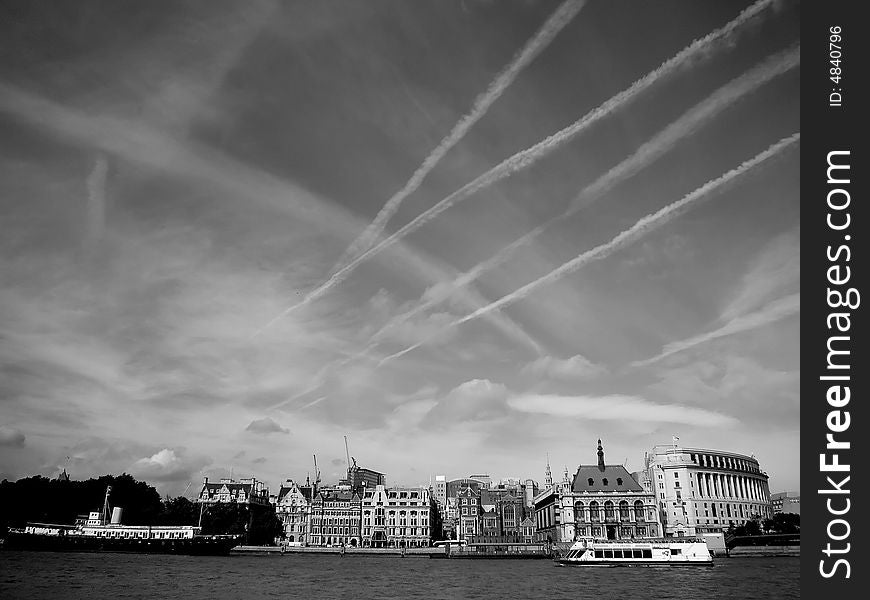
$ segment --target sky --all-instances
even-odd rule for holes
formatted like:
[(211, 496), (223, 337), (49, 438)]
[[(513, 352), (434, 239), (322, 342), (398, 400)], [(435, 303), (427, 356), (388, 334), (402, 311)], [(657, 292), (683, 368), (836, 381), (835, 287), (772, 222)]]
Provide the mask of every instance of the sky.
[(770, 491), (799, 490), (800, 142), (799, 6), (795, 3), (504, 0), (168, 2), (102, 1), (71, 3), (14, 0), (0, 5), (0, 312), (0, 479), (68, 471), (76, 479), (127, 471), (171, 495), (196, 492), (203, 477), (256, 477), (272, 485), (313, 474), (315, 454), (324, 482), (337, 482), (347, 467), (345, 446), (360, 465), (386, 473), (388, 484), (426, 485), (434, 474), (543, 479), (548, 456), (555, 477), (596, 461), (597, 439), (602, 439), (608, 462), (640, 470), (645, 452), (678, 436), (681, 445), (754, 455), (770, 477)]

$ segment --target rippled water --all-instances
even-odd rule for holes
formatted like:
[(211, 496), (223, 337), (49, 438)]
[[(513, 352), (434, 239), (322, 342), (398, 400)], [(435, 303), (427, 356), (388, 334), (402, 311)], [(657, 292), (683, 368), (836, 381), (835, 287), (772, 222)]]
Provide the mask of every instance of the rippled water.
[(314, 598), (321, 600), (352, 598), (419, 598), (424, 599), (483, 598), (672, 599), (689, 600), (716, 599), (799, 598), (799, 558), (721, 558), (711, 567), (559, 567), (545, 560), (432, 560), (426, 558), (322, 555), (199, 557), (156, 555), (19, 552), (0, 552), (0, 598), (183, 598), (187, 600), (219, 600), (239, 598)]

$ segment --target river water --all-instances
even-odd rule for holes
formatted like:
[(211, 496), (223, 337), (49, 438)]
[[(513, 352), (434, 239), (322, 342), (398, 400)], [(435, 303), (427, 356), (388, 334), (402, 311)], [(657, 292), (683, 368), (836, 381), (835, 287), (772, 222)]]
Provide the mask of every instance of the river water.
[(276, 598), (312, 598), (318, 600), (361, 598), (391, 599), (534, 598), (693, 600), (720, 599), (776, 599), (799, 598), (799, 558), (717, 558), (714, 567), (558, 567), (548, 560), (433, 560), (426, 558), (390, 556), (286, 555), (206, 557), (159, 555), (24, 552), (0, 551), (0, 598), (72, 599), (77, 598), (183, 598), (187, 600), (218, 600)]

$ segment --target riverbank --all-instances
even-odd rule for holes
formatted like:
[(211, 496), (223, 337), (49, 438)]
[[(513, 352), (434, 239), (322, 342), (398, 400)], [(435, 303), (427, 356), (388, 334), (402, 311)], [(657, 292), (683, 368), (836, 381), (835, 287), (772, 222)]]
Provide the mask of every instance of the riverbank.
[(781, 556), (790, 557), (800, 557), (800, 546), (788, 545), (790, 546), (737, 546), (729, 550), (729, 556), (734, 558), (741, 557), (777, 557)]
[[(236, 546), (231, 550), (231, 554), (269, 554), (273, 555), (316, 554), (329, 554), (342, 555), (342, 547), (311, 547), (291, 546), (287, 547), (271, 546)], [(344, 547), (344, 555), (377, 556), (398, 556), (427, 558), (434, 554), (444, 554), (444, 548), (408, 548), (403, 551), (401, 548), (362, 548)]]

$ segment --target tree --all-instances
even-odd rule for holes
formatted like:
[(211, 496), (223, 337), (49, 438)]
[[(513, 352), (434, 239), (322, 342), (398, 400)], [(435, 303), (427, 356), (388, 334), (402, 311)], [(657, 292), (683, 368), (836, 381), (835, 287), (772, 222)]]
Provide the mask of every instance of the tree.
[(170, 499), (168, 496), (163, 500), (161, 513), (158, 518), (158, 524), (163, 525), (197, 525), (200, 511), (197, 505), (185, 497), (181, 496)]

